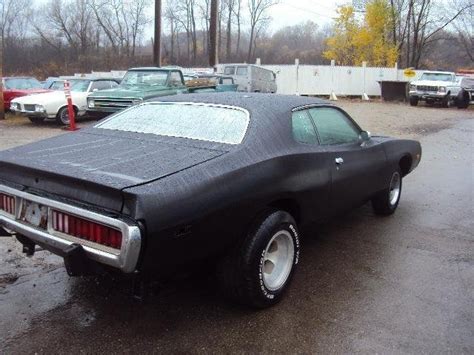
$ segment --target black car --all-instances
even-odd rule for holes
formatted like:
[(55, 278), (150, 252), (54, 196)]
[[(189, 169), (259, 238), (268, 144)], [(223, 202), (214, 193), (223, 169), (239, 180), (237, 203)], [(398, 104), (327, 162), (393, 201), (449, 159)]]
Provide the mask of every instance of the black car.
[(204, 260), (214, 260), (218, 267), (218, 277), (225, 292), (236, 301), (258, 307), (265, 307), (277, 302), (287, 287), (298, 263), (301, 244), (299, 230), (302, 225), (322, 221), (371, 200), (375, 213), (383, 215), (393, 214), (399, 202), (403, 178), (419, 164), (422, 149), (417, 141), (372, 136), (360, 128), (343, 110), (325, 101), (313, 98), (264, 94), (213, 93), (170, 96), (135, 106), (102, 120), (93, 127), (0, 152), (0, 224), (16, 232), (27, 253), (33, 254), (35, 243), (63, 257), (70, 275), (80, 274), (98, 265), (129, 273), (159, 276), (168, 275), (183, 266)]

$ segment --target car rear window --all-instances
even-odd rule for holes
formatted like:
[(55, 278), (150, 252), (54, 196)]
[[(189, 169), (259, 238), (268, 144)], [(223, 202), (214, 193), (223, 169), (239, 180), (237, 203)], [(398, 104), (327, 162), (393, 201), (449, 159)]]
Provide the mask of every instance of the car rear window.
[(229, 144), (240, 144), (244, 138), (249, 122), (249, 115), (247, 111), (236, 107), (220, 106), (207, 104), (189, 103), (144, 103), (116, 114), (95, 126), (96, 128), (156, 135), (176, 137)]

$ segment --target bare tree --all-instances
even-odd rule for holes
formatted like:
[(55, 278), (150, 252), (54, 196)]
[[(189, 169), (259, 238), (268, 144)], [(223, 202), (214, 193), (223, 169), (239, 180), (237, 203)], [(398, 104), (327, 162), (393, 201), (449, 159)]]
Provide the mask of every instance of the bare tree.
[(31, 11), (31, 1), (27, 0), (0, 0), (0, 34), (2, 55), (5, 52), (5, 48), (10, 43), (8, 42), (23, 39), (28, 28), (29, 19)]
[(254, 47), (254, 43), (255, 37), (260, 25), (265, 22), (269, 19), (266, 15), (267, 10), (274, 5), (278, 3), (278, 0), (248, 0), (248, 6), (250, 21), (250, 29), (249, 44), (247, 56), (247, 62), (251, 62), (252, 54)]
[(470, 61), (474, 64), (474, 4), (469, 0), (459, 0), (453, 2), (451, 7), (454, 9), (465, 8), (465, 11), (458, 16), (453, 22), (453, 25), (456, 31), (456, 38), (459, 43), (464, 50), (465, 54)]

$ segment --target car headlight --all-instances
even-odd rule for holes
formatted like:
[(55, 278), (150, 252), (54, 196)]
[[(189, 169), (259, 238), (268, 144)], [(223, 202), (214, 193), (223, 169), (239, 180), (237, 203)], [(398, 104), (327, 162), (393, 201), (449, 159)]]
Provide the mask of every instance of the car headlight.
[(38, 112), (45, 112), (45, 108), (41, 105), (35, 105), (35, 111)]
[(19, 110), (19, 104), (17, 103), (12, 102), (10, 105), (10, 108), (13, 110)]
[(416, 91), (416, 85), (412, 84), (411, 85), (410, 83), (409, 88), (411, 91)]
[(446, 92), (446, 87), (440, 86), (438, 89), (438, 91), (442, 93)]
[(132, 104), (135, 105), (139, 104), (143, 102), (143, 99), (139, 98), (140, 99), (134, 99), (132, 100)]
[(95, 101), (91, 99), (92, 100), (88, 100), (88, 107), (90, 108), (94, 108), (95, 106)]

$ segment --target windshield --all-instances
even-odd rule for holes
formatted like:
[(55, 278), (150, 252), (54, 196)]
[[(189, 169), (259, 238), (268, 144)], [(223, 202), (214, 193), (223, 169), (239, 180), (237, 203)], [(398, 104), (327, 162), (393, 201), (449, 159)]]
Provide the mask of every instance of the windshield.
[(435, 73), (423, 73), (420, 79), (421, 80), (440, 81), (452, 81), (452, 76), (451, 74)]
[(158, 135), (192, 139), (229, 144), (240, 144), (245, 135), (249, 121), (248, 113), (240, 108), (216, 106), (205, 104), (173, 103), (145, 103), (116, 114), (109, 119), (95, 126), (96, 128)]
[(4, 83), (5, 89), (14, 89), (21, 90), (36, 89), (43, 88), (41, 84), (37, 79), (33, 78), (10, 78), (4, 80), (5, 84)]
[(134, 71), (136, 70), (127, 72), (122, 81), (120, 86), (135, 86), (139, 85), (144, 86), (142, 85), (151, 86), (165, 86), (168, 75), (168, 71)]
[[(67, 79), (70, 83), (70, 85), (71, 91), (80, 92), (86, 92), (89, 86), (90, 82), (89, 80)], [(49, 89), (59, 91), (63, 91), (64, 89), (64, 83), (66, 80), (57, 80), (52, 83)]]
[(70, 85), (71, 91), (78, 92), (86, 92), (89, 86), (90, 82), (90, 80), (68, 80), (70, 81)]

